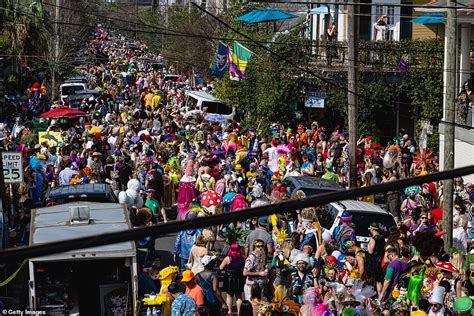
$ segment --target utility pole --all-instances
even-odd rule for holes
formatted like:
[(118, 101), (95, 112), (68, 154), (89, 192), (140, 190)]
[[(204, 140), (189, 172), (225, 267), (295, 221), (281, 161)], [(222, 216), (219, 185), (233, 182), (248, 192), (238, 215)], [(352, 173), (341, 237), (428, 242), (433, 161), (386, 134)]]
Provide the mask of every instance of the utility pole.
[[(444, 140), (444, 162), (443, 171), (454, 169), (454, 164), (455, 116), (456, 75), (457, 77), (457, 71), (452, 71), (457, 69), (456, 56), (456, 15), (456, 2), (453, 0), (447, 0), (447, 13), (445, 39), (445, 47), (444, 51), (446, 55), (444, 68), (445, 74), (445, 82), (446, 92), (444, 96), (444, 104), (445, 108), (444, 115), (445, 127)], [(452, 246), (453, 234), (453, 179), (443, 180), (443, 216), (442, 227), (446, 232), (444, 243), (445, 250), (449, 252)]]
[[(348, 13), (347, 18), (348, 55), (348, 120), (350, 147), (350, 159), (349, 180), (351, 188), (355, 188), (357, 183), (356, 155), (357, 141), (358, 137), (357, 132), (357, 126), (358, 112), (357, 108), (358, 80), (358, 39), (359, 35), (358, 24), (358, 16), (359, 6), (356, 4), (347, 6)], [(354, 0), (355, 4), (360, 0)]]

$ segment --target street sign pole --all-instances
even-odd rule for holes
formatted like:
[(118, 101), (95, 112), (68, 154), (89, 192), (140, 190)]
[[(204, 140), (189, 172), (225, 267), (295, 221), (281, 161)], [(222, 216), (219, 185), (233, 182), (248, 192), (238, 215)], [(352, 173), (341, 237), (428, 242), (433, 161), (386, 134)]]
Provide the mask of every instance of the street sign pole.
[[(14, 206), (13, 195), (13, 183), (23, 183), (23, 172), (22, 153), (18, 152), (11, 152), (3, 151), (0, 156), (1, 156), (1, 164), (2, 168), (1, 172), (2, 180), (0, 184), (0, 189), (1, 193), (2, 203), (4, 218), (5, 220), (5, 213), (7, 214), (8, 221), (7, 219), (8, 226), (12, 226), (12, 224), (15, 224), (13, 210)], [(10, 185), (10, 204), (6, 202), (5, 188), (5, 183)], [(6, 232), (7, 237), (9, 232)], [(4, 211), (8, 209), (8, 212)]]
[(0, 149), (0, 195), (2, 211), (2, 229), (1, 227), (2, 235), (2, 249), (4, 249), (8, 248), (8, 232), (9, 234), (7, 222), (8, 216), (7, 217), (8, 204), (5, 198), (5, 184), (4, 180), (3, 163), (3, 152), (1, 147)]

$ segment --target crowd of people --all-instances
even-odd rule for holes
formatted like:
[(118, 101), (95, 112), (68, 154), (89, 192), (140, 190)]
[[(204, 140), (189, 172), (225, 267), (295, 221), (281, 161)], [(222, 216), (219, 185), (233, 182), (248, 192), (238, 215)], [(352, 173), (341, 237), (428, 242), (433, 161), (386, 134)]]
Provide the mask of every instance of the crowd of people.
[[(19, 186), (18, 224), (22, 233), (20, 242), (27, 244), (28, 208), (42, 201), (47, 188), (86, 183), (109, 183), (117, 193), (120, 203), (127, 205), (133, 225), (139, 227), (172, 220), (183, 220), (279, 202), (288, 198), (285, 179), (290, 176), (311, 176), (334, 181), (348, 188), (349, 170), (349, 141), (357, 142), (358, 186), (368, 186), (437, 171), (437, 161), (426, 148), (417, 149), (417, 140), (402, 132), (383, 145), (377, 131), (351, 141), (342, 126), (323, 126), (315, 121), (277, 122), (266, 131), (256, 127), (242, 129), (238, 121), (212, 122), (203, 110), (197, 110), (185, 103), (186, 93), (194, 84), (184, 75), (176, 81), (165, 81), (163, 72), (156, 69), (150, 60), (159, 60), (142, 42), (131, 45), (125, 37), (98, 27), (87, 48), (89, 55), (107, 57), (80, 68), (80, 75), (87, 78), (89, 88), (97, 91), (98, 95), (83, 100), (78, 108), (89, 115), (70, 119), (37, 119), (42, 113), (63, 105), (59, 99), (49, 101), (44, 86), (36, 82), (27, 92), (27, 101), (7, 100), (12, 109), (12, 115), (0, 128), (0, 141), (5, 148), (23, 153), (25, 161), (25, 182)], [(443, 190), (440, 182), (406, 188), (403, 192), (391, 191), (382, 196), (365, 196), (361, 201), (384, 204), (397, 223), (392, 227), (385, 227), (374, 218), (369, 226), (370, 240), (365, 244), (357, 240), (358, 229), (351, 221), (353, 216), (347, 210), (340, 218), (341, 224), (331, 233), (319, 225), (326, 209), (315, 207), (202, 229), (180, 231), (177, 235), (174, 250), (177, 269), (172, 283), (163, 288), (155, 277), (164, 270), (152, 236), (137, 242), (137, 255), (141, 273), (139, 287), (141, 299), (155, 293), (167, 294), (168, 306), (164, 314), (186, 315), (267, 315), (466, 315), (471, 312), (474, 293), (474, 249), (468, 229), (474, 194), (474, 185), (459, 178), (455, 180), (453, 219), (454, 248), (450, 254), (444, 251), (442, 236), (447, 228), (441, 226)], [(62, 140), (54, 144), (31, 137), (41, 130), (61, 133)], [(212, 83), (193, 88), (211, 92)], [(217, 251), (219, 242), (225, 245), (222, 251)]]

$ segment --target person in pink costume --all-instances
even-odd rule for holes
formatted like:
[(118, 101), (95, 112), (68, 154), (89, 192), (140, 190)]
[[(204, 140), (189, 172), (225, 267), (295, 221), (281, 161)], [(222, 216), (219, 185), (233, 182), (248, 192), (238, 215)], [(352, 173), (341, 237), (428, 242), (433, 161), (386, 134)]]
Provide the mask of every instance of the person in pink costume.
[(196, 198), (196, 192), (195, 187), (196, 179), (194, 176), (194, 162), (191, 158), (186, 162), (185, 173), (182, 177), (179, 182), (179, 189), (178, 193), (177, 204), (178, 208), (177, 209), (178, 213), (177, 220), (184, 220), (187, 212), (191, 204)]

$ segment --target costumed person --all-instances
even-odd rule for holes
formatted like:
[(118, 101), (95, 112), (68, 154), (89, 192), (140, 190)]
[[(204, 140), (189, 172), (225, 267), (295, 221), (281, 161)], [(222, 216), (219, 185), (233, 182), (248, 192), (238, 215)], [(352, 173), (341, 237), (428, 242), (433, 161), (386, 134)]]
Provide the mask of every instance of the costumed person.
[(338, 245), (339, 249), (342, 253), (347, 253), (348, 249), (347, 245), (347, 241), (356, 241), (355, 231), (351, 224), (352, 219), (352, 215), (348, 212), (344, 211), (340, 217), (340, 224), (334, 229), (333, 234), (333, 238)]
[(416, 208), (418, 204), (419, 205), (424, 205), (424, 201), (423, 196), (419, 195), (420, 191), (420, 187), (418, 186), (412, 186), (406, 188), (405, 191), (406, 198), (402, 203), (401, 207), (402, 217), (405, 219), (411, 215), (412, 210)]
[(430, 298), (429, 302), (431, 305), (428, 315), (429, 316), (442, 316), (446, 315), (445, 306), (444, 308), (445, 293), (446, 289), (444, 287), (440, 286), (436, 286), (433, 290), (432, 294)]
[(323, 316), (327, 312), (328, 308), (327, 304), (323, 304), (323, 298), (319, 289), (319, 288), (314, 287), (306, 289), (303, 295), (302, 300), (303, 305), (301, 306), (300, 313), (301, 316)]
[(186, 213), (188, 211), (191, 204), (196, 198), (196, 192), (195, 188), (196, 184), (196, 179), (194, 176), (194, 162), (192, 159), (188, 159), (187, 163), (186, 161), (185, 173), (180, 180), (178, 193), (177, 204), (178, 204), (177, 209), (178, 213), (177, 220), (181, 220), (185, 219)]

